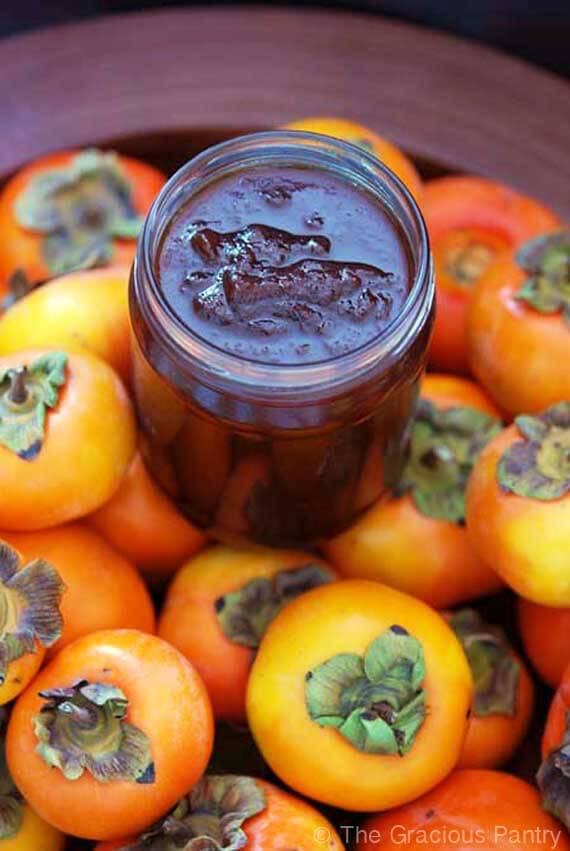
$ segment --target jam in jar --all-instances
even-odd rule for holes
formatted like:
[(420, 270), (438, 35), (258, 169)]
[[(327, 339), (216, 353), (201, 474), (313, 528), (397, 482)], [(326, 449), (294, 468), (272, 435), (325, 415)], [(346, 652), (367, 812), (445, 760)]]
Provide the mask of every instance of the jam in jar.
[(307, 544), (341, 531), (394, 484), (400, 472), (432, 325), (434, 290), (426, 231), (416, 204), (398, 179), (369, 154), (352, 145), (311, 134), (274, 131), (237, 138), (201, 153), (173, 177), (156, 200), (144, 227), (132, 273), (130, 299), (135, 341), (134, 386), (147, 460), (161, 483), (194, 522), (221, 539), (278, 546)]

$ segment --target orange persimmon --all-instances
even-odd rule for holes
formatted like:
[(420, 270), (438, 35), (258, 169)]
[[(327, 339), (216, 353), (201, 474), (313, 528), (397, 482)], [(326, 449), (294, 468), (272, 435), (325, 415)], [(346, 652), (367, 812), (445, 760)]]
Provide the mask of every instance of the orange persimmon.
[(559, 824), (541, 808), (539, 795), (534, 787), (517, 777), (502, 772), (487, 770), (456, 770), (440, 785), (416, 800), (388, 813), (381, 813), (368, 819), (361, 825), (354, 851), (376, 851), (380, 847), (388, 851), (404, 847), (410, 851), (436, 847), (442, 851), (477, 849), (484, 851), (542, 851), (555, 848), (559, 851), (570, 851), (570, 841)]
[(301, 119), (288, 123), (283, 129), (317, 133), (339, 139), (359, 146), (371, 153), (399, 177), (401, 181), (405, 184), (417, 201), (421, 202), (423, 195), (423, 186), (421, 178), (413, 162), (396, 146), (366, 126), (347, 119), (320, 116)]
[(155, 618), (152, 600), (142, 578), (134, 566), (121, 555), (96, 532), (79, 522), (41, 531), (18, 533), (0, 531), (0, 541), (4, 541), (22, 553), (26, 559), (45, 559), (53, 565), (66, 587), (60, 607), (63, 618), (63, 629), (59, 639), (48, 652), (48, 658), (75, 639), (101, 629), (130, 628), (152, 633), (155, 627)]
[(566, 667), (570, 662), (570, 608), (553, 608), (537, 604), (519, 597), (518, 604), (518, 623), (525, 651), (535, 669), (543, 680), (555, 690), (559, 685)]
[(542, 763), (537, 776), (537, 781), (542, 794), (544, 808), (562, 821), (568, 831), (570, 831), (570, 665), (568, 665), (551, 704), (542, 741)]
[(0, 319), (0, 355), (10, 354), (24, 348), (60, 348), (69, 352), (90, 353), (109, 363), (118, 373), (126, 384), (130, 383), (131, 362), (130, 343), (130, 324), (128, 304), (129, 267), (111, 267), (70, 273), (34, 290), (13, 305)]
[[(410, 459), (401, 481), (410, 485), (403, 494), (377, 503), (345, 532), (322, 545), (325, 554), (342, 576), (376, 580), (418, 597), (436, 608), (452, 606), (497, 590), (503, 584), (496, 573), (482, 562), (469, 542), (463, 520), (462, 500), (467, 471), (463, 450), (469, 441), (477, 440), (477, 448), (483, 445), (486, 428), (489, 434), (498, 426), (499, 413), (483, 392), (474, 382), (455, 376), (428, 374), (421, 385), (421, 401), (412, 434)], [(461, 438), (454, 419), (461, 411), (473, 420)]]
[(324, 562), (307, 553), (264, 549), (237, 549), (216, 545), (207, 549), (186, 563), (171, 581), (159, 621), (158, 634), (181, 651), (199, 671), (208, 689), (216, 717), (238, 723), (245, 722), (245, 700), (248, 678), (257, 647), (267, 626), (278, 611), (300, 593), (335, 578), (335, 574)]
[(542, 605), (564, 608), (570, 607), (570, 467), (568, 451), (570, 444), (570, 402), (563, 402), (550, 408), (542, 415), (517, 417), (516, 421), (493, 438), (480, 455), (468, 483), (466, 502), (466, 518), (469, 537), (480, 557), (502, 577), (519, 595)]
[(26, 350), (0, 357), (0, 529), (28, 531), (54, 526), (90, 513), (110, 498), (119, 485), (133, 457), (136, 447), (136, 428), (131, 404), (123, 384), (110, 366), (92, 355), (43, 350)]
[(130, 264), (134, 256), (140, 224), (166, 179), (160, 171), (141, 161), (120, 155), (93, 150), (57, 152), (38, 159), (21, 169), (5, 186), (0, 195), (0, 231), (3, 235), (0, 250), (0, 299), (5, 293), (16, 273), (30, 286), (62, 274), (95, 265)]
[(207, 537), (185, 518), (151, 476), (140, 453), (137, 453), (119, 487), (110, 500), (89, 517), (88, 523), (108, 540), (116, 549), (131, 560), (145, 573), (155, 578), (168, 577), (185, 561), (205, 546)]
[(425, 217), (434, 258), (437, 290), (437, 307), (429, 361), (437, 369), (453, 372), (469, 372), (469, 362), (467, 354), (466, 326), (468, 306), (480, 278), (487, 269), (493, 269), (507, 251), (518, 247), (525, 241), (557, 227), (558, 219), (551, 211), (532, 199), (493, 181), (469, 175), (443, 177), (429, 181), (425, 184), (422, 208)]
[[(225, 847), (242, 847), (250, 851), (291, 851), (296, 848), (305, 851), (344, 851), (344, 846), (332, 824), (317, 810), (304, 801), (265, 781), (243, 776), (227, 775), (206, 775), (186, 797), (179, 817), (174, 814), (170, 816), (164, 830), (161, 822), (153, 828), (153, 838), (170, 837), (175, 829), (177, 837), (190, 841), (199, 834), (201, 838), (219, 839), (220, 821), (231, 811), (232, 815), (231, 828), (224, 833)], [(95, 851), (115, 851), (125, 846), (138, 848), (137, 839), (130, 837), (117, 842), (103, 843), (96, 846)], [(199, 807), (199, 813), (192, 813), (195, 805)], [(204, 814), (210, 817), (205, 821)]]
[(259, 749), (272, 770), (292, 789), (321, 802), (351, 810), (370, 811), (397, 806), (418, 796), (439, 783), (456, 765), (464, 743), (473, 688), (471, 671), (461, 645), (445, 619), (423, 602), (381, 584), (362, 580), (345, 580), (322, 586), (303, 594), (281, 611), (266, 631), (250, 674), (247, 697), (248, 722)]
[(6, 749), (9, 768), (17, 787), (40, 816), (64, 832), (90, 839), (111, 839), (142, 831), (163, 815), (200, 779), (210, 757), (213, 739), (213, 721), (207, 691), (198, 674), (179, 652), (157, 637), (133, 630), (107, 630), (86, 635), (61, 650), (16, 702), (7, 728)]
[(535, 413), (563, 399), (570, 399), (570, 287), (568, 269), (570, 265), (570, 230), (553, 233), (522, 245), (517, 252), (512, 252), (497, 261), (482, 278), (474, 292), (469, 311), (467, 330), (470, 363), (474, 373), (498, 405), (512, 415), (523, 412)]

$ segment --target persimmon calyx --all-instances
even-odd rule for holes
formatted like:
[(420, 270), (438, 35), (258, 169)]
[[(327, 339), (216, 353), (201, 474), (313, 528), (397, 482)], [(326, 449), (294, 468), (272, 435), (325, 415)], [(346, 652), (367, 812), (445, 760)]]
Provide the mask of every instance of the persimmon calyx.
[(78, 269), (100, 266), (113, 260), (113, 239), (136, 239), (142, 226), (142, 217), (138, 216), (133, 204), (131, 184), (126, 177), (116, 154), (90, 149), (78, 154), (67, 166), (41, 172), (32, 179), (16, 200), (15, 215), (18, 222), (23, 228), (43, 234), (42, 251), (44, 260), (51, 274), (58, 275)]
[(113, 685), (81, 681), (72, 686), (40, 692), (40, 696), (46, 701), (33, 721), (38, 744), (36, 750), (48, 766), (59, 768), (67, 780), (73, 781), (81, 777), (86, 769), (97, 781), (105, 783), (115, 780), (128, 780), (143, 784), (154, 783), (154, 767), (149, 739), (143, 731), (125, 720), (128, 710), (128, 701), (122, 690)]
[(34, 652), (37, 643), (47, 648), (53, 645), (62, 635), (63, 619), (59, 608), (65, 586), (55, 568), (46, 561), (37, 558), (21, 568), (19, 556), (12, 548), (0, 542), (0, 684), (5, 681), (9, 664), (27, 654)]
[(540, 313), (548, 314), (561, 313), (566, 322), (570, 324), (570, 229), (565, 229), (548, 235), (536, 238), (524, 244), (519, 250), (516, 257), (518, 265), (530, 275), (516, 294), (517, 299), (524, 302)]
[(247, 837), (242, 828), (245, 821), (261, 813), (266, 807), (265, 793), (253, 778), (233, 775), (205, 775), (189, 794), (179, 802), (172, 812), (130, 845), (119, 851), (238, 851), (248, 845)]
[(0, 707), (0, 727), (1, 731), (0, 748), (0, 840), (8, 839), (14, 837), (18, 832), (22, 822), (24, 804), (23, 799), (15, 785), (9, 772), (5, 754), (5, 727), (7, 715), (5, 708)]
[(67, 353), (54, 351), (40, 357), (29, 365), (0, 370), (0, 444), (27, 461), (32, 461), (39, 455), (45, 438), (47, 409), (54, 408), (58, 403), (61, 389), (66, 380)]
[(295, 568), (282, 570), (272, 577), (259, 577), (248, 582), (241, 588), (218, 598), (215, 603), (217, 617), (224, 634), (233, 642), (250, 648), (257, 649), (269, 625), (280, 611), (300, 594), (331, 581), (330, 574), (317, 564), (308, 564)]
[(562, 741), (559, 748), (552, 751), (543, 762), (537, 774), (537, 782), (542, 794), (543, 807), (557, 818), (570, 830), (570, 711), (566, 716), (566, 726)]
[(513, 655), (507, 640), (501, 629), (487, 624), (475, 610), (467, 608), (458, 611), (453, 614), (450, 621), (452, 627), (462, 645), (470, 665), (474, 683), (474, 695), (473, 712), (476, 717), (484, 717), (497, 714), (514, 717), (517, 710), (517, 693), (520, 676), (520, 664)]
[(419, 401), (412, 430), (408, 460), (397, 490), (398, 495), (409, 492), (418, 510), (424, 515), (457, 523), (463, 523), (465, 519), (465, 489), (476, 459), (483, 447), (502, 428), (499, 420), (479, 410), (464, 405), (441, 410), (429, 400), (423, 398)]
[(356, 748), (365, 753), (403, 756), (410, 751), (426, 716), (426, 694), (422, 686), (425, 675), (425, 664), (422, 644), (401, 626), (393, 625), (370, 644), (363, 657), (352, 653), (341, 653), (324, 662), (307, 673), (305, 687), (306, 706), (310, 717), (320, 726), (334, 728)]
[(546, 501), (557, 499), (570, 492), (570, 401), (563, 401), (552, 406), (542, 415), (522, 415), (514, 419), (523, 439), (512, 444), (503, 454), (497, 466), (497, 477), (500, 488), (505, 492), (509, 492), (525, 497)]

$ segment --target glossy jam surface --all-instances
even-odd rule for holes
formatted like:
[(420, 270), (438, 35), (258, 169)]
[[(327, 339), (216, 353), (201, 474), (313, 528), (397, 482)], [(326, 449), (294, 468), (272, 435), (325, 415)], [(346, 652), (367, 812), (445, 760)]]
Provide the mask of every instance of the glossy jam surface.
[(283, 167), (271, 169), (262, 167), (232, 174), (207, 186), (178, 211), (164, 235), (158, 260), (158, 281), (172, 309), (193, 334), (222, 350), (249, 360), (283, 365), (308, 364), (327, 361), (358, 349), (380, 335), (399, 313), (410, 289), (411, 271), (405, 241), (392, 217), (365, 190), (322, 170)]

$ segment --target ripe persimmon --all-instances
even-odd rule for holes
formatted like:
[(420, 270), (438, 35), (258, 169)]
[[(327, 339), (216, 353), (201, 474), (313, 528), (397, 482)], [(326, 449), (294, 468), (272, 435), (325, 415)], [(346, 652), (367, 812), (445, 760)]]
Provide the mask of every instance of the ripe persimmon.
[(413, 162), (396, 146), (366, 126), (346, 119), (319, 116), (296, 120), (286, 125), (283, 129), (317, 133), (335, 138), (358, 145), (373, 155), (393, 171), (408, 188), (417, 201), (421, 202), (423, 195), (423, 186), (421, 178)]
[(543, 804), (546, 810), (556, 816), (570, 832), (570, 665), (568, 665), (551, 704), (542, 741), (542, 755), (543, 761), (537, 776), (537, 781), (542, 794)]
[(113, 548), (102, 536), (82, 523), (74, 522), (55, 528), (34, 532), (17, 533), (0, 531), (0, 538), (19, 551), (27, 559), (45, 559), (54, 566), (65, 586), (60, 608), (63, 618), (63, 627), (60, 637), (47, 653), (49, 658), (75, 639), (101, 629), (129, 628), (153, 633), (155, 626), (154, 606), (145, 584), (135, 567)]
[(570, 398), (570, 277), (570, 228), (526, 242), (516, 251), (508, 254), (490, 268), (482, 278), (474, 292), (468, 315), (468, 342), (471, 367), (478, 379), (501, 408), (511, 414), (536, 413), (561, 400)]
[(7, 355), (25, 348), (58, 348), (69, 352), (90, 353), (109, 363), (128, 385), (131, 377), (130, 326), (128, 303), (128, 267), (112, 267), (71, 273), (34, 290), (13, 305), (0, 319), (0, 355)]
[(168, 577), (189, 558), (205, 546), (207, 538), (180, 513), (172, 501), (151, 476), (140, 453), (137, 453), (119, 487), (110, 500), (89, 517), (89, 524), (108, 540), (116, 549), (127, 557), (149, 576), (155, 578)]
[(131, 404), (121, 380), (106, 363), (90, 355), (43, 350), (27, 350), (0, 357), (0, 530), (35, 530), (57, 525), (90, 513), (110, 498), (119, 485), (133, 457), (136, 447), (136, 428)]
[(195, 840), (197, 848), (201, 839), (210, 848), (209, 838), (221, 848), (233, 849), (244, 848), (248, 851), (292, 851), (297, 848), (306, 851), (344, 851), (344, 847), (335, 829), (323, 815), (307, 803), (271, 784), (251, 777), (228, 775), (206, 775), (178, 804), (172, 813), (141, 836), (97, 845), (94, 851), (142, 851), (156, 847), (176, 834), (178, 845)]
[(207, 549), (187, 562), (171, 581), (159, 622), (158, 634), (179, 649), (199, 671), (208, 689), (216, 717), (238, 723), (246, 721), (245, 697), (251, 666), (258, 646), (267, 627), (278, 611), (301, 593), (335, 578), (334, 572), (322, 561), (307, 553), (264, 549), (237, 549), (216, 545)]
[(319, 801), (350, 810), (369, 811), (393, 807), (419, 796), (442, 780), (455, 767), (463, 747), (473, 689), (471, 672), (461, 645), (444, 618), (421, 601), (376, 582), (347, 580), (324, 585), (302, 595), (281, 611), (266, 631), (251, 671), (247, 696), (247, 713), (250, 727), (261, 753), (273, 771), (295, 791)]
[(38, 815), (64, 832), (90, 839), (111, 839), (142, 831), (168, 811), (200, 779), (212, 751), (213, 723), (208, 694), (198, 674), (179, 652), (159, 638), (134, 630), (105, 630), (82, 637), (61, 650), (15, 703), (8, 725), (6, 744), (8, 766), (17, 786)]
[(554, 689), (558, 688), (566, 668), (570, 663), (570, 608), (553, 608), (537, 604), (519, 597), (518, 604), (518, 623), (525, 651), (533, 666), (543, 680)]
[(468, 306), (483, 274), (494, 267), (509, 250), (518, 248), (523, 242), (547, 232), (558, 225), (558, 219), (551, 211), (532, 199), (493, 181), (469, 175), (443, 177), (429, 181), (425, 184), (422, 208), (425, 216), (434, 258), (437, 292), (437, 302), (435, 322), (430, 353), (430, 362), (436, 369), (453, 372), (469, 372), (469, 363), (467, 348), (467, 318)]
[(570, 851), (570, 841), (559, 824), (541, 808), (539, 795), (534, 787), (517, 777), (502, 772), (487, 770), (466, 769), (455, 771), (437, 787), (416, 800), (389, 812), (373, 816), (362, 823), (354, 851), (376, 851), (380, 846), (388, 851), (404, 847), (412, 851), (436, 847), (442, 851), (477, 849), (485, 851), (538, 851), (549, 849)]
[(0, 230), (3, 236), (0, 251), (0, 299), (5, 295), (12, 281), (19, 279), (30, 286), (68, 272), (90, 267), (112, 264), (130, 264), (134, 256), (137, 238), (143, 219), (166, 179), (160, 171), (138, 160), (113, 153), (91, 149), (58, 152), (38, 159), (21, 169), (5, 186), (0, 195)]
[(534, 688), (532, 680), (522, 660), (509, 643), (502, 630), (485, 622), (478, 612), (472, 609), (462, 609), (449, 615), (449, 622), (462, 644), (470, 664), (474, 683), (474, 699), (466, 737), (458, 766), (462, 768), (496, 768), (506, 763), (514, 754), (527, 732), (531, 720), (534, 700)]
[(47, 649), (55, 644), (62, 634), (63, 624), (61, 609), (61, 599), (65, 589), (64, 583), (56, 568), (43, 558), (21, 559), (20, 554), (0, 538), (0, 704), (5, 704), (14, 699), (31, 681), (41, 666)]
[(499, 412), (474, 382), (455, 376), (428, 374), (421, 385), (421, 397), (411, 436), (410, 456), (397, 494), (393, 498), (381, 500), (345, 532), (323, 544), (324, 552), (342, 576), (376, 580), (418, 597), (436, 608), (452, 606), (497, 590), (502, 584), (498, 575), (479, 558), (469, 541), (464, 524), (464, 494), (467, 480), (478, 453), (484, 444), (500, 427)]
[(481, 453), (468, 483), (466, 507), (467, 527), (471, 542), (481, 558), (501, 576), (519, 595), (542, 605), (565, 608), (570, 606), (570, 401), (554, 405), (541, 415), (518, 416), (513, 424), (494, 437)]

